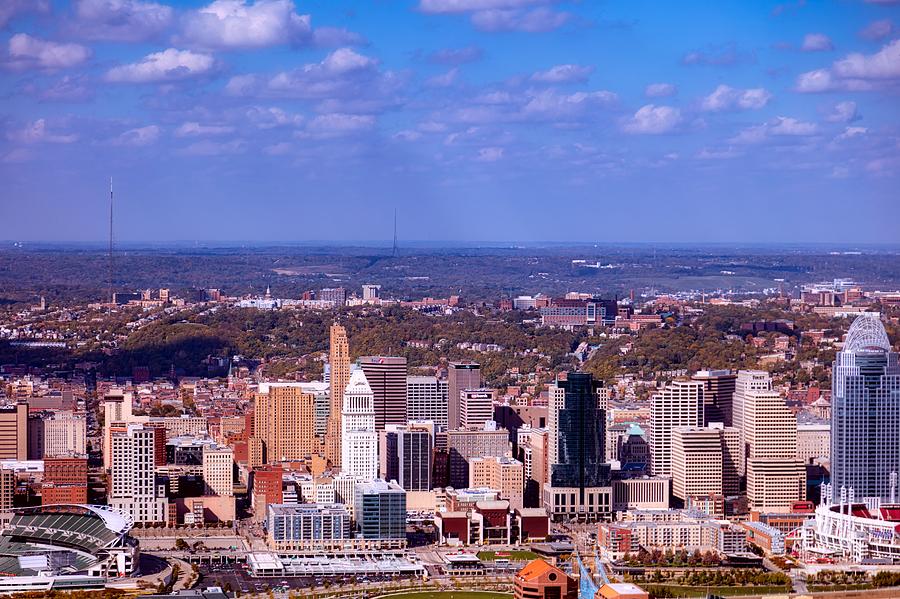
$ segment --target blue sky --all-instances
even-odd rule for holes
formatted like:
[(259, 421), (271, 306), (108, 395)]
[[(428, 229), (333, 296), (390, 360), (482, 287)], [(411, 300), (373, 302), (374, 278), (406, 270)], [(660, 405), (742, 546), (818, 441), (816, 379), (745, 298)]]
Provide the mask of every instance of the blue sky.
[(116, 178), (116, 237), (122, 241), (223, 240), (289, 241), (390, 239), (395, 208), (401, 240), (443, 240), (757, 242), (900, 242), (900, 0), (864, 0), (769, 2), (623, 2), (530, 0), (290, 1), (2, 0), (0, 9), (0, 214), (9, 240), (102, 240), (106, 235), (108, 177)]

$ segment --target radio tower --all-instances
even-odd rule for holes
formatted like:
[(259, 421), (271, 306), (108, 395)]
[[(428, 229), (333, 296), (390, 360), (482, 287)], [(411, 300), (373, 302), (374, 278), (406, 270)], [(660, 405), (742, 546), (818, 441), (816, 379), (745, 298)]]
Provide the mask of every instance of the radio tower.
[(109, 210), (109, 226), (108, 249), (108, 298), (110, 302), (110, 311), (114, 303), (113, 286), (113, 201), (113, 181), (111, 176), (110, 179)]
[(397, 257), (398, 250), (397, 243), (397, 211), (395, 207), (394, 214), (394, 223), (393, 240), (392, 253), (392, 257)]

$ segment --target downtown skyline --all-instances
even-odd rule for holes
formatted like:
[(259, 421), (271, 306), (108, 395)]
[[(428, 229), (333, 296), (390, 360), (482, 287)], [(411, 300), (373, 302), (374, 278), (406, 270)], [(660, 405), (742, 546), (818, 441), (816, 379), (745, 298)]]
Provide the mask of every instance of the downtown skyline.
[(888, 243), (898, 240), (897, 172), (900, 165), (897, 98), (900, 88), (900, 10), (896, 2), (725, 3), (715, 14), (701, 3), (682, 3), (676, 10), (653, 3), (548, 2), (540, 0), (426, 0), (394, 3), (239, 1), (165, 3), (85, 0), (78, 2), (7, 2), (0, 11), (0, 177), (4, 182), (0, 197), (10, 240), (96, 241), (106, 238), (108, 177), (116, 181), (116, 242), (192, 240), (357, 241), (390, 238), (396, 208), (400, 238), (426, 241), (777, 242)]

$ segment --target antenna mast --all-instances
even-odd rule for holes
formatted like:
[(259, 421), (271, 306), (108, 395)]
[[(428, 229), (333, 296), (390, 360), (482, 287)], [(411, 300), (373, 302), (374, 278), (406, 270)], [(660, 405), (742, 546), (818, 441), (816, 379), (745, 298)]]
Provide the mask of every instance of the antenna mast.
[(397, 243), (397, 211), (395, 207), (394, 214), (394, 223), (393, 240), (392, 253), (392, 257), (397, 257), (398, 250)]
[(109, 207), (109, 226), (108, 249), (108, 298), (110, 302), (110, 311), (114, 303), (113, 286), (113, 180), (110, 176)]

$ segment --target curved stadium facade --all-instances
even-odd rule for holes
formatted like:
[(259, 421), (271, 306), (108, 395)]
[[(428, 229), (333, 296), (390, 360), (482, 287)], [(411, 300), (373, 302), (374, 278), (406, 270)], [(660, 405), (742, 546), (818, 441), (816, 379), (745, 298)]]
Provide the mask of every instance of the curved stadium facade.
[[(38, 586), (49, 584), (51, 588), (61, 588), (70, 576), (70, 583), (82, 585), (94, 579), (102, 585), (106, 578), (130, 575), (134, 571), (139, 555), (138, 543), (128, 535), (133, 523), (125, 513), (107, 506), (59, 504), (15, 509), (9, 522), (0, 532), (0, 593), (26, 589), (45, 590)], [(33, 579), (38, 580), (33, 587), (27, 583)]]

